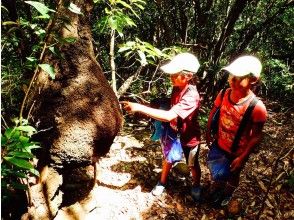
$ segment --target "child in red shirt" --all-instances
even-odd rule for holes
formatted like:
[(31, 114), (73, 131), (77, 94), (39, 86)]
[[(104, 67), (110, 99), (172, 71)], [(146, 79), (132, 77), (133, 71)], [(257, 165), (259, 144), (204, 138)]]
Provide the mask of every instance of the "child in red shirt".
[[(222, 156), (226, 155), (231, 158), (229, 177), (225, 180), (221, 181), (215, 180), (214, 186), (217, 186), (217, 190), (223, 192), (219, 198), (214, 199), (223, 201), (215, 201), (217, 202), (222, 202), (222, 205), (226, 205), (229, 201), (234, 189), (238, 186), (239, 182), (240, 173), (252, 149), (261, 141), (262, 129), (267, 117), (267, 112), (263, 103), (259, 99), (253, 110), (250, 118), (242, 134), (237, 148), (235, 152), (232, 152), (232, 144), (235, 137), (241, 121), (244, 114), (251, 101), (256, 95), (251, 91), (251, 87), (259, 80), (262, 67), (260, 62), (256, 57), (250, 56), (243, 56), (238, 58), (229, 65), (223, 69), (230, 73), (228, 81), (229, 81), (230, 88), (226, 90), (223, 96), (219, 93), (214, 103), (214, 106), (210, 113), (207, 128), (206, 139), (208, 146), (211, 146), (209, 153), (208, 158)], [(218, 125), (218, 130), (213, 144), (211, 145), (212, 137), (211, 136), (211, 126), (212, 118), (218, 107), (220, 107), (220, 115)]]
[[(165, 110), (153, 108), (136, 103), (128, 102), (121, 102), (124, 106), (125, 109), (131, 112), (139, 112), (159, 121), (170, 123), (170, 127), (180, 134), (180, 140), (186, 160), (191, 171), (193, 182), (192, 191), (191, 189), (192, 196), (196, 201), (200, 199), (200, 181), (201, 173), (198, 160), (200, 137), (200, 127), (197, 119), (200, 103), (200, 98), (196, 86), (191, 83), (192, 76), (199, 70), (200, 65), (196, 57), (189, 53), (183, 53), (177, 55), (167, 64), (161, 67), (161, 70), (170, 75), (171, 81), (173, 85), (173, 89), (171, 97), (171, 109)], [(164, 158), (161, 176), (160, 180), (151, 193), (156, 196), (164, 192), (169, 172), (172, 166), (171, 162)]]

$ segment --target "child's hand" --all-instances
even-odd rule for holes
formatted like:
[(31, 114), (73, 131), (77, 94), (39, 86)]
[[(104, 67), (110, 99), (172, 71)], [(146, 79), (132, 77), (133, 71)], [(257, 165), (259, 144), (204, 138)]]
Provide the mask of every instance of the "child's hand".
[(240, 169), (243, 164), (243, 159), (240, 157), (236, 157), (238, 158), (235, 158), (232, 162), (230, 166), (230, 171), (232, 172), (237, 170)]
[(121, 106), (122, 104), (123, 109), (124, 109), (129, 112), (134, 112), (138, 111), (140, 104), (127, 101), (120, 101)]

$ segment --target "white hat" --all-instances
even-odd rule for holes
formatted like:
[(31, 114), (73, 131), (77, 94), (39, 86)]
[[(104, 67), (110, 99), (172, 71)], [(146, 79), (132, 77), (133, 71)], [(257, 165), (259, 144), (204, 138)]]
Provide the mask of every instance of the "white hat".
[(170, 74), (174, 74), (178, 73), (182, 71), (186, 71), (190, 72), (195, 73), (197, 72), (200, 66), (198, 59), (192, 54), (190, 53), (181, 53), (172, 58), (172, 60), (168, 63), (159, 68), (166, 73)]
[(262, 65), (260, 61), (256, 57), (247, 55), (249, 56), (242, 56), (236, 59), (230, 64), (222, 69), (226, 70), (235, 76), (241, 76), (239, 77), (245, 76), (251, 74), (259, 79), (262, 68)]

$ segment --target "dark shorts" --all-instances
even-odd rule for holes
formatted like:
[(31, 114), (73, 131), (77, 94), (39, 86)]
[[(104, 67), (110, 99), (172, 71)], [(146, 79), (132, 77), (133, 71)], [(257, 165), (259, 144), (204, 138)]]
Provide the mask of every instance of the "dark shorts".
[(230, 170), (230, 166), (232, 162), (235, 159), (229, 153), (221, 149), (216, 142), (214, 142), (211, 147), (208, 153), (207, 162), (212, 178), (216, 181), (227, 181), (233, 178), (235, 178), (239, 176), (241, 170), (236, 171), (232, 172)]

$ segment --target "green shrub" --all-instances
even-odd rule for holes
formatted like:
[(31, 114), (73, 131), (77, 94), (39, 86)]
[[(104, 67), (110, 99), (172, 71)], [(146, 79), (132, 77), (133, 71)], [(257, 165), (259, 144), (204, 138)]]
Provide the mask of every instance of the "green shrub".
[(294, 92), (294, 75), (290, 70), (290, 66), (278, 60), (274, 59), (272, 59), (265, 65), (264, 74), (265, 72), (263, 81), (266, 88), (266, 94), (268, 98), (275, 99), (280, 101), (284, 103), (291, 103), (292, 100), (293, 102)]
[(3, 135), (1, 133), (1, 186), (2, 196), (1, 198), (2, 202), (9, 198), (11, 193), (18, 189), (25, 190), (27, 189), (27, 185), (23, 183), (22, 179), (27, 179), (31, 175), (39, 176), (39, 174), (32, 163), (32, 159), (36, 157), (32, 154), (32, 149), (39, 148), (39, 143), (31, 141), (31, 137), (36, 131), (36, 129), (28, 124), (26, 120), (22, 120), (22, 124), (19, 120), (15, 120), (15, 126), (10, 128), (6, 129)]

